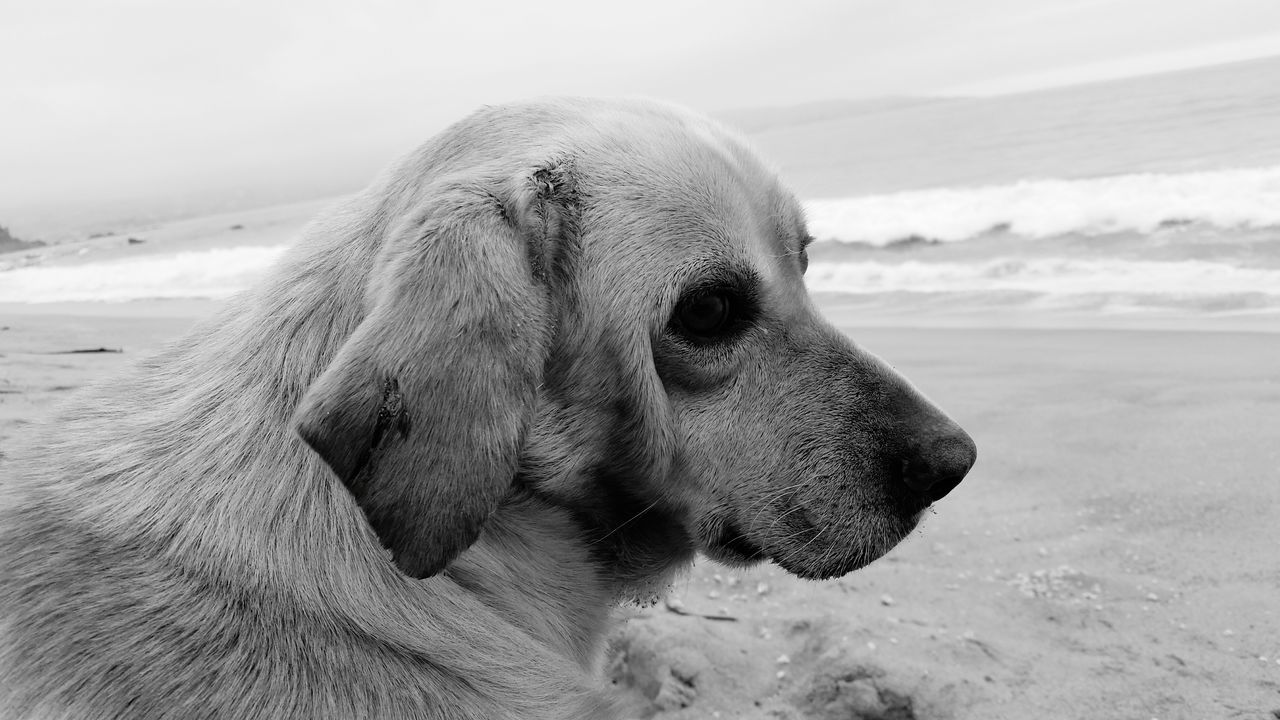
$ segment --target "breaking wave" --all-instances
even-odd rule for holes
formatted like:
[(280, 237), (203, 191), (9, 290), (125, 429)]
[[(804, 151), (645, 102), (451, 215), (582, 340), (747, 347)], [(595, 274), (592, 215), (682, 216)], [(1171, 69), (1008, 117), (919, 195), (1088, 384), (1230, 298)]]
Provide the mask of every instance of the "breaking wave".
[(285, 247), (242, 246), (74, 265), (20, 267), (0, 274), (0, 302), (38, 303), (96, 301), (123, 301), (164, 298), (225, 298), (246, 288), (262, 275), (284, 253)]
[(912, 237), (946, 241), (960, 241), (998, 230), (1032, 238), (1045, 238), (1069, 233), (1096, 234), (1126, 231), (1149, 233), (1164, 225), (1195, 223), (1227, 228), (1280, 226), (1280, 166), (1177, 174), (1136, 174), (1077, 180), (1029, 180), (1010, 185), (966, 188), (948, 188), (805, 202), (810, 231), (816, 239), (863, 243), (881, 246)]

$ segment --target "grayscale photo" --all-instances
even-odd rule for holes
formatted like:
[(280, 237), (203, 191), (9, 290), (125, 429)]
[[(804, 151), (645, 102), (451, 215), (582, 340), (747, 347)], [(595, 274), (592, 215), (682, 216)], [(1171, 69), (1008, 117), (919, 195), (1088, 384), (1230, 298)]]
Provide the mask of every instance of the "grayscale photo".
[(50, 0), (8, 4), (0, 19), (0, 720), (1277, 720), (1280, 712), (1280, 7), (1275, 0), (855, 0), (648, 2)]

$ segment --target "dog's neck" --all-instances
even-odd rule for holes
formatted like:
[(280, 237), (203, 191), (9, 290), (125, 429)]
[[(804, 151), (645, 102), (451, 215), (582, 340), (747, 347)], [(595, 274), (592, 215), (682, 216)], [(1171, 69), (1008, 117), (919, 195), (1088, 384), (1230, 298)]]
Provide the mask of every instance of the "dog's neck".
[(511, 622), (550, 646), (561, 648), (587, 665), (598, 657), (613, 609), (623, 602), (651, 603), (663, 594), (676, 573), (687, 567), (693, 556), (686, 539), (661, 512), (640, 513), (610, 526), (603, 521), (560, 506), (553, 499), (520, 489), (487, 522), (481, 538), (445, 570), (444, 576), (466, 589)]
[(614, 603), (612, 582), (595, 562), (574, 530), (572, 521), (563, 511), (523, 493), (506, 502), (489, 520), (480, 539), (452, 563), (442, 574), (485, 603), (499, 615), (547, 645), (558, 648), (588, 666), (598, 655)]

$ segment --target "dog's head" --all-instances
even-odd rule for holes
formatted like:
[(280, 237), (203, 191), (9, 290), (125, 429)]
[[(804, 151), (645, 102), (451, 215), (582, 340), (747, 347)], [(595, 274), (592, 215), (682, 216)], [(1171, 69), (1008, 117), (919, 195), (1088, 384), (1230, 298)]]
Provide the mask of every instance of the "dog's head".
[(962, 430), (884, 363), (858, 348), (821, 318), (804, 291), (807, 235), (798, 203), (739, 141), (709, 121), (673, 108), (638, 102), (554, 101), (483, 111), (445, 132), (388, 177), (376, 214), (401, 218), (377, 245), (364, 320), (306, 395), (295, 417), (300, 433), (349, 487), (403, 570), (418, 577), (437, 572), (478, 536), (487, 517), (514, 491), (529, 492), (568, 509), (623, 576), (640, 576), (697, 549), (718, 560), (741, 563), (770, 559), (799, 576), (818, 578), (847, 573), (881, 556), (913, 529), (921, 512), (960, 482), (975, 460), (975, 445)]

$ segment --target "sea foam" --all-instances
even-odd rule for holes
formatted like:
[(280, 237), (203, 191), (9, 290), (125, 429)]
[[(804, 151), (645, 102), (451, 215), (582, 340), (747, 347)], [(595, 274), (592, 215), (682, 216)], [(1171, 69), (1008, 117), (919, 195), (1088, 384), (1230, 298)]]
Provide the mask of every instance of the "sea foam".
[(816, 239), (882, 245), (913, 236), (943, 241), (959, 241), (978, 236), (996, 228), (1031, 238), (1045, 238), (1069, 233), (1096, 234), (1125, 231), (1148, 233), (1169, 222), (1194, 222), (1225, 228), (1280, 226), (1280, 166), (1177, 174), (1137, 174), (1074, 180), (1027, 180), (1010, 185), (964, 188), (948, 188), (839, 199), (813, 200), (805, 203), (810, 232)]
[(0, 302), (44, 303), (57, 302), (105, 301), (112, 302), (164, 298), (198, 298), (221, 299), (243, 290), (264, 274), (286, 249), (281, 246), (241, 246), (73, 265), (33, 266), (17, 268), (0, 274)]
[(1119, 259), (1031, 258), (998, 257), (976, 262), (923, 262), (912, 260), (896, 263), (874, 261), (815, 263), (807, 270), (806, 283), (811, 291), (859, 294), (897, 292), (942, 293), (989, 292), (1018, 292), (1045, 295), (1088, 295), (1092, 294), (1151, 295), (1192, 298), (1254, 294), (1271, 296), (1280, 301), (1280, 270), (1241, 267), (1219, 262), (1196, 260), (1170, 261), (1148, 261)]

